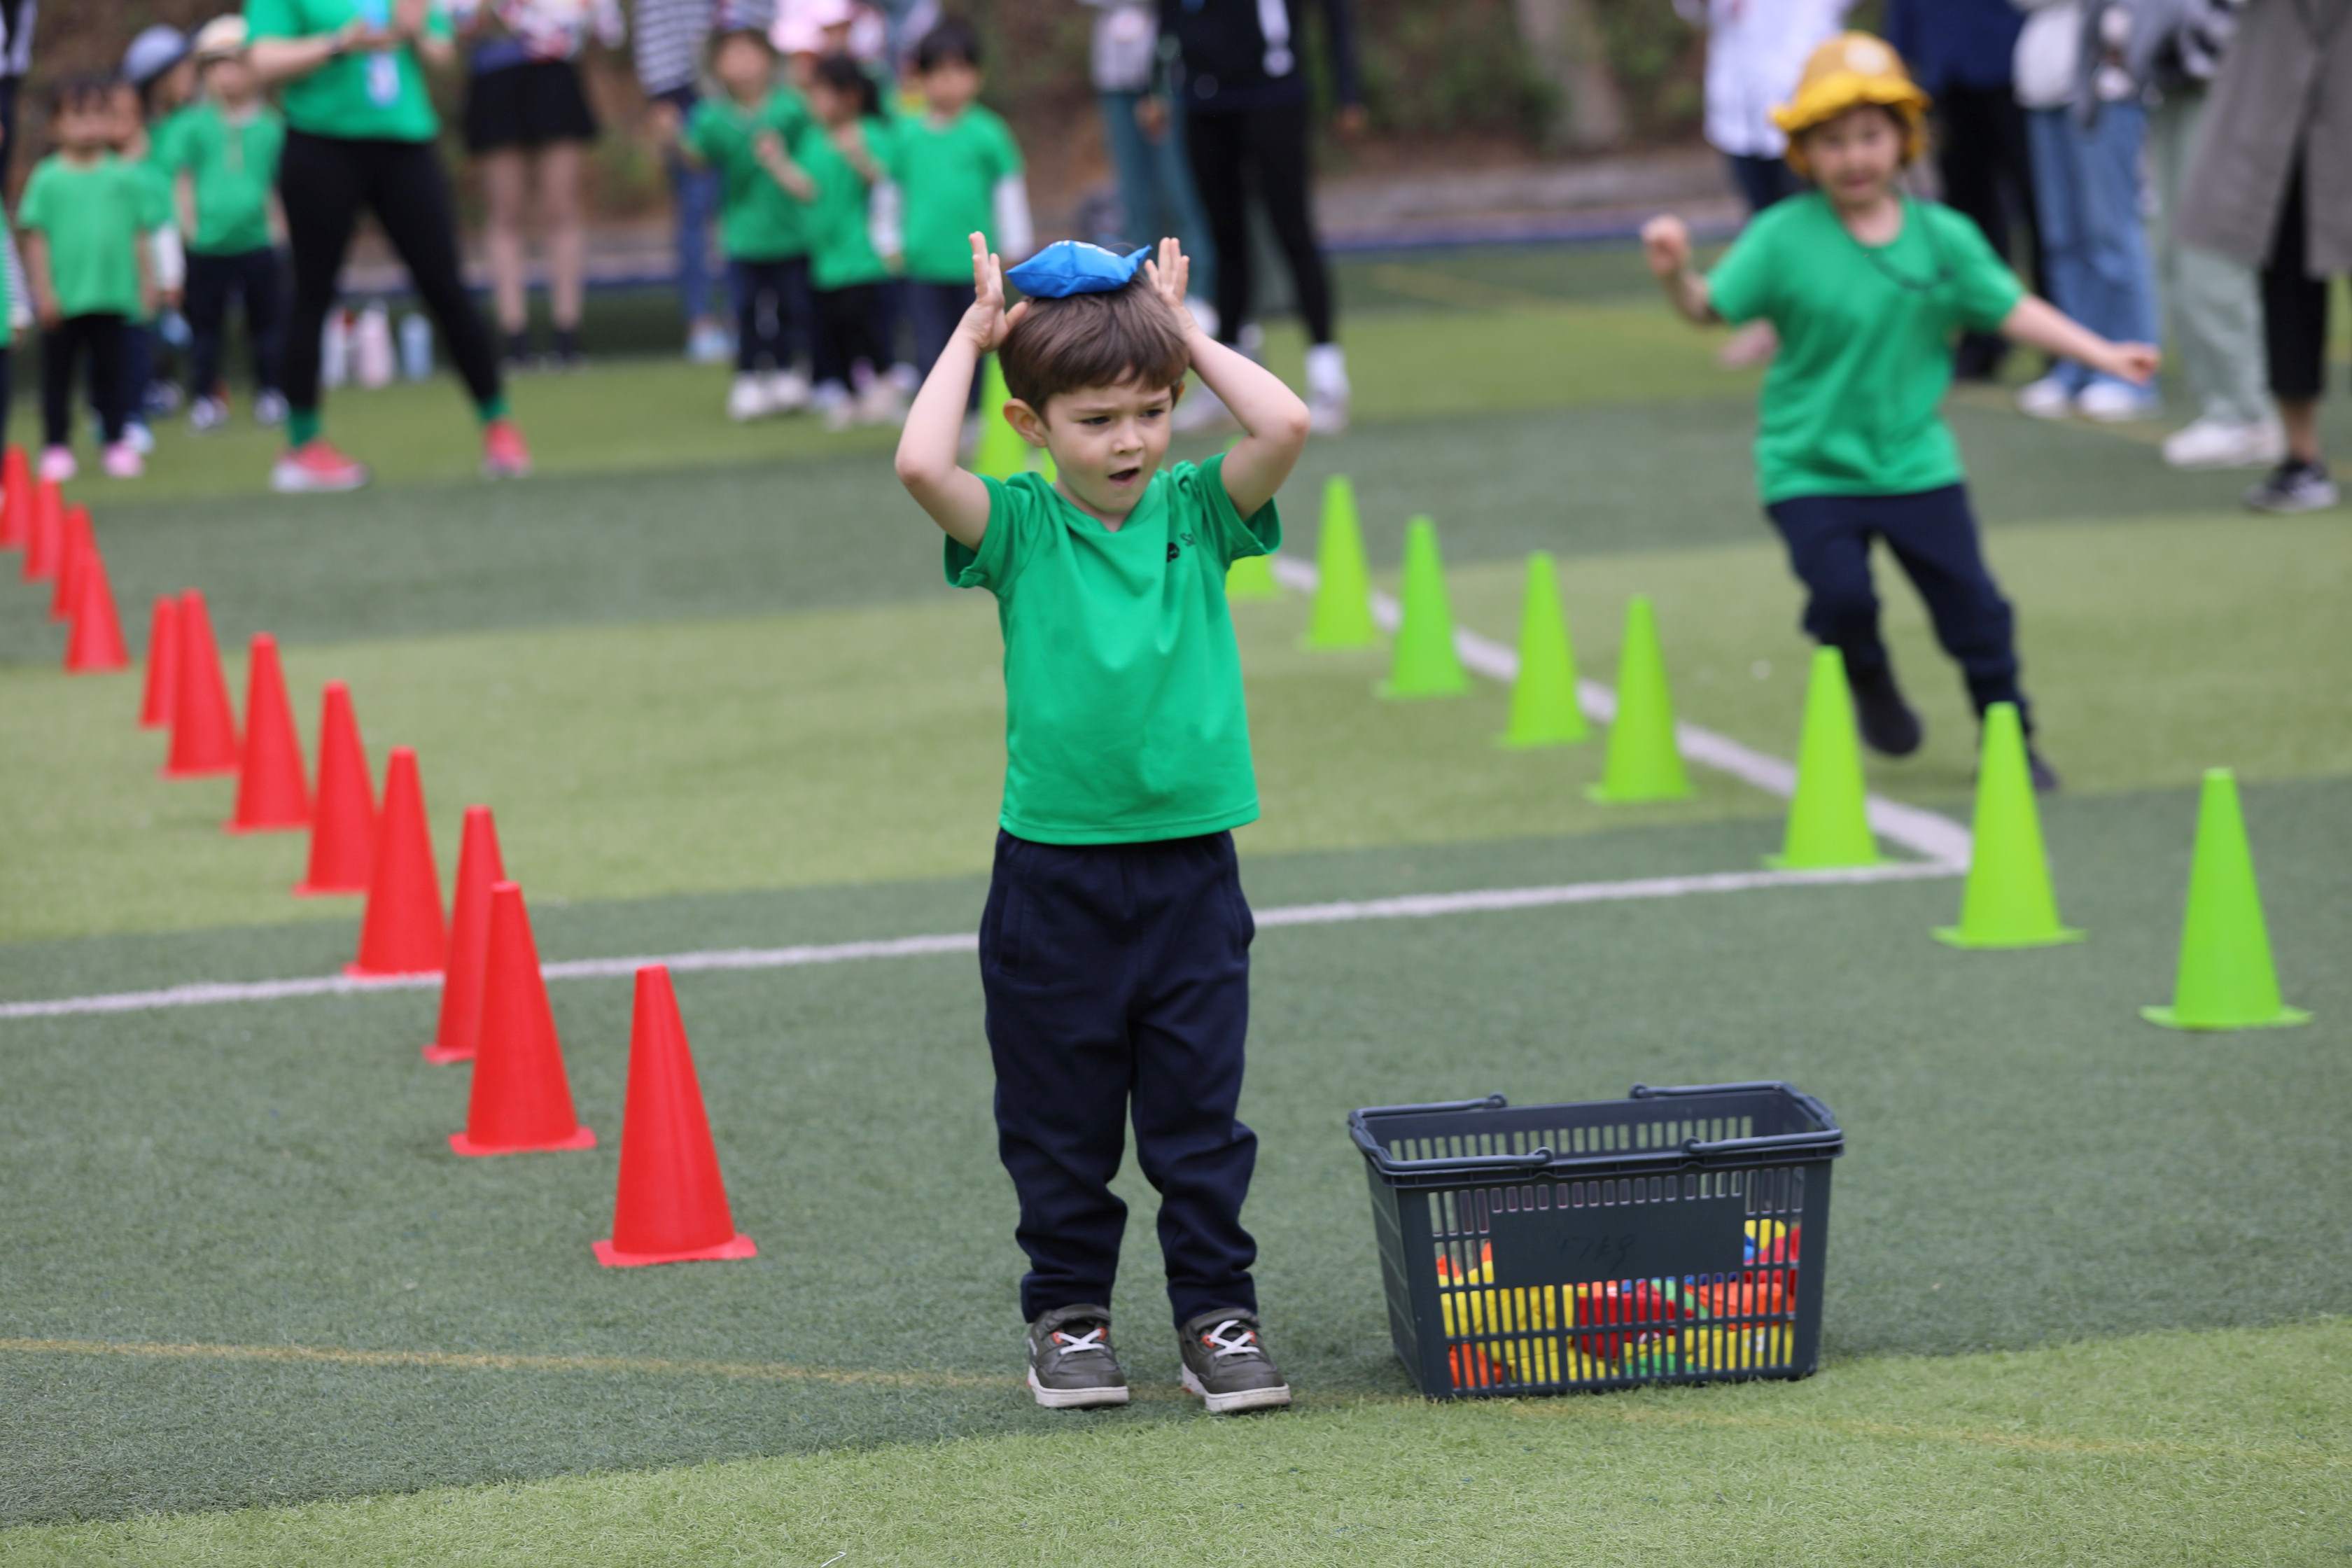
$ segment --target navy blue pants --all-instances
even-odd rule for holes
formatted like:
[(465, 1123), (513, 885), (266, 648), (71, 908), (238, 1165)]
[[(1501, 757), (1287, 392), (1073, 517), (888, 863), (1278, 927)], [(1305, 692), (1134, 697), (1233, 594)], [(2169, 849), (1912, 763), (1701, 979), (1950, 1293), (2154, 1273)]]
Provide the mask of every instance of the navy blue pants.
[(814, 311), (809, 279), (809, 261), (805, 256), (769, 260), (730, 259), (727, 275), (737, 327), (737, 373), (749, 375), (765, 366), (776, 372), (789, 371), (811, 340)]
[(1257, 1309), (1251, 1270), (1256, 1247), (1238, 1218), (1254, 1169), (1256, 1136), (1236, 1119), (1247, 1024), (1249, 948), (1255, 929), (1240, 886), (1229, 832), (1160, 842), (1057, 847), (1000, 834), (979, 943), (1001, 1155), (1019, 1196), (1018, 1242), (1031, 1263), (1021, 1290), (1024, 1320), (1068, 1304), (1110, 1304), (1127, 1208), (1108, 1185), (1120, 1164), (1130, 1110), (1141, 1171), (1161, 1196), (1158, 1230), (1176, 1323), (1214, 1309)]
[(1787, 543), (1791, 567), (1811, 595), (1801, 624), (1818, 642), (1840, 649), (1851, 678), (1863, 679), (1889, 668), (1868, 557), (1874, 540), (1883, 540), (1921, 595), (1940, 644), (1961, 667), (1970, 698), (1979, 714), (1993, 702), (2012, 702), (2030, 727), (2030, 710), (2019, 685), (2013, 613), (1984, 563), (1976, 522), (1963, 484), (1895, 495), (1801, 497), (1768, 505), (1767, 513)]

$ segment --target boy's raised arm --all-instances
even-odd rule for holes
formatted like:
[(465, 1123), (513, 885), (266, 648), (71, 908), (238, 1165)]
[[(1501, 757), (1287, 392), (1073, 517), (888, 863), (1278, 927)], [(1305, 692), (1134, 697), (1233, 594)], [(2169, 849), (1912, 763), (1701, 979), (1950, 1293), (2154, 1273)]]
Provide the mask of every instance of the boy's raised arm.
[(958, 450), (970, 389), (981, 355), (994, 349), (1026, 305), (1006, 312), (1001, 261), (988, 251), (983, 235), (971, 234), (976, 297), (922, 386), (906, 419), (895, 461), (896, 474), (913, 498), (946, 532), (969, 548), (978, 550), (988, 523), (992, 500), (983, 481), (958, 463)]
[(1309, 413), (1305, 403), (1272, 373), (1202, 331), (1185, 306), (1190, 263), (1174, 238), (1162, 238), (1157, 259), (1146, 261), (1147, 275), (1155, 292), (1184, 322), (1192, 368), (1210, 390), (1222, 399), (1245, 433), (1225, 454), (1222, 468), (1224, 489), (1237, 514), (1248, 519), (1272, 500), (1300, 456), (1309, 433)]
[(1691, 248), (1687, 227), (1678, 216), (1663, 214), (1645, 224), (1641, 232), (1645, 262), (1660, 284), (1670, 305), (1683, 318), (1696, 325), (1718, 325), (1721, 320), (1713, 306), (1706, 279), (1691, 267)]

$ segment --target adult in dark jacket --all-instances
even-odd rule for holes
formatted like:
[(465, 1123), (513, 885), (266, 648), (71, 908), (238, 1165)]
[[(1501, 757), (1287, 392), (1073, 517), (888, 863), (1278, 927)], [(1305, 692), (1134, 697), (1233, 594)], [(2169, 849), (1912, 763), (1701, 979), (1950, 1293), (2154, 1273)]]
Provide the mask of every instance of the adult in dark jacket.
[[(2022, 228), (2030, 251), (2030, 286), (2047, 292), (2038, 235), (2033, 228), (2034, 197), (2024, 115), (2014, 96), (2012, 57), (2023, 18), (2010, 0), (1887, 0), (1885, 33), (1917, 83), (1934, 99), (1937, 173), (1946, 203), (1973, 219), (2000, 256), (2013, 260), (2012, 226)], [(1994, 380), (2009, 345), (1996, 334), (1964, 334), (1956, 358), (1955, 375), (1963, 380)]]
[[(1220, 341), (1234, 343), (1250, 314), (1254, 282), (1246, 206), (1253, 189), (1289, 268), (1310, 342), (1307, 361), (1307, 400), (1316, 430), (1329, 432), (1346, 427), (1349, 394), (1344, 357), (1336, 341), (1328, 270), (1314, 225), (1311, 204), (1309, 88), (1302, 57), (1307, 11), (1320, 9), (1343, 132), (1354, 132), (1363, 121), (1351, 0), (1159, 0), (1161, 38), (1172, 41), (1171, 90), (1182, 96), (1191, 163), (1219, 257), (1216, 300)], [(1196, 393), (1184, 405), (1198, 410), (1187, 423), (1217, 414), (1213, 398)]]

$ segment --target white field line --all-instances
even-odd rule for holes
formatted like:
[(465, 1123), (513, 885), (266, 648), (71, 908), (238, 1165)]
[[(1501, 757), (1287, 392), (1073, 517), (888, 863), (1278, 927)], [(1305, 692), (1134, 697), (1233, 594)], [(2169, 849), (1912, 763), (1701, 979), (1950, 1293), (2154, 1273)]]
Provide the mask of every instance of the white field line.
[[(1941, 815), (1869, 795), (1864, 802), (1867, 820), (1877, 836), (1952, 870), (1964, 870), (1970, 860), (1971, 839), (1968, 827)], [(1721, 772), (1785, 800), (1794, 795), (1797, 771), (1791, 763), (1755, 750), (1717, 732), (1680, 721), (1676, 728), (1677, 749), (1690, 762)], [(1519, 662), (1513, 649), (1468, 629), (1457, 627), (1454, 636), (1456, 651), (1465, 668), (1507, 684), (1516, 679)], [(1614, 719), (1614, 691), (1594, 680), (1580, 679), (1577, 689), (1580, 707), (1590, 717), (1604, 724)], [(1303, 560), (1277, 555), (1273, 564), (1278, 581), (1310, 594), (1319, 579), (1316, 566)], [(1394, 596), (1376, 591), (1370, 595), (1373, 618), (1383, 630), (1394, 632), (1402, 622), (1402, 606)]]
[[(1314, 926), (1666, 898), (1759, 889), (1891, 881), (1954, 876), (1954, 869), (1935, 862), (1895, 862), (1864, 868), (1817, 871), (1759, 870), (1391, 897), (1273, 907), (1255, 912), (1260, 927)], [(550, 980), (623, 977), (648, 964), (664, 964), (675, 972), (785, 969), (885, 959), (974, 952), (975, 934), (961, 932), (884, 940), (567, 961), (544, 964), (541, 973)], [(169, 1009), (327, 995), (362, 995), (437, 986), (438, 975), (362, 980), (339, 975), (245, 983), (201, 983), (155, 990), (0, 1004), (0, 1020)]]

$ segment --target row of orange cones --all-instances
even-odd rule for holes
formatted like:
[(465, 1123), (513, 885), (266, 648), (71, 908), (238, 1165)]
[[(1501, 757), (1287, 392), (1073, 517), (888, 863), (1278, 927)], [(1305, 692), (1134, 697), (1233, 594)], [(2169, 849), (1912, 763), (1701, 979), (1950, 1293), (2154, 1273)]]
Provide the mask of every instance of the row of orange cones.
[[(140, 724), (171, 731), (165, 778), (238, 775), (231, 833), (310, 829), (310, 866), (298, 895), (366, 894), (358, 957), (345, 971), (358, 979), (440, 973), (443, 995), (427, 1061), (474, 1063), (466, 1128), (447, 1140), (456, 1153), (471, 1156), (594, 1147), (595, 1136), (578, 1119), (520, 888), (506, 879), (490, 810), (476, 805), (466, 811), (454, 919), (446, 925), (415, 757), (405, 746), (390, 753), (382, 812), (376, 810), (355, 718), (343, 683), (325, 686), (316, 801), (310, 795), (274, 638), (254, 637), (245, 731), (239, 739), (205, 600), (194, 589), (154, 606)], [(593, 1245), (599, 1262), (611, 1267), (756, 1256), (755, 1244), (734, 1227), (690, 1053), (667, 968), (655, 964), (637, 971), (614, 1236)], [(33, 484), (21, 447), (0, 453), (0, 548), (24, 549), (23, 579), (54, 583), (53, 619), (73, 605), (67, 669), (93, 674), (129, 668), (109, 578), (86, 508), (64, 508), (54, 483)]]

